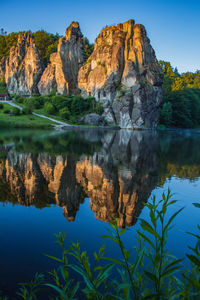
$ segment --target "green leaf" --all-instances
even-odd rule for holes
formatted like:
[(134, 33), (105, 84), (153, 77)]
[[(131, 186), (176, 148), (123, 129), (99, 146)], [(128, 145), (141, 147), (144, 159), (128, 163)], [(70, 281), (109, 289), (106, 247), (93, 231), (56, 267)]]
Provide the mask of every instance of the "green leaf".
[(164, 229), (165, 232), (169, 226), (174, 219), (183, 209), (182, 207), (181, 209), (180, 209), (171, 216), (168, 222), (165, 226)]
[(78, 266), (76, 265), (69, 265), (69, 267), (76, 271), (78, 273), (82, 276), (87, 286), (90, 290), (93, 290), (93, 287), (90, 281), (87, 276), (88, 275), (84, 272), (85, 271)]
[(145, 240), (151, 245), (154, 250), (155, 248), (155, 247), (152, 241), (141, 232), (138, 230), (137, 233)]
[(71, 297), (70, 298), (74, 299), (75, 294), (76, 294), (79, 288), (80, 284), (78, 281), (73, 288), (71, 290)]
[(132, 267), (132, 276), (134, 274), (137, 269), (137, 268), (141, 262), (144, 256), (145, 250), (144, 248), (143, 248), (137, 257)]
[(176, 266), (176, 267), (171, 268), (166, 271), (162, 273), (162, 277), (165, 277), (171, 275), (176, 272), (176, 271), (180, 269), (180, 266)]
[(121, 236), (121, 235), (125, 233), (128, 229), (126, 228), (124, 228), (120, 230), (119, 233), (120, 238)]
[(68, 300), (69, 300), (68, 296), (58, 287), (52, 284), (44, 284), (44, 285), (52, 288), (60, 294), (63, 298), (63, 299)]
[(190, 255), (186, 254), (186, 255), (190, 260), (191, 262), (195, 264), (199, 269), (200, 267), (200, 259), (193, 255)]
[(151, 209), (149, 215), (150, 215), (151, 221), (154, 226), (155, 229), (156, 227), (156, 219), (153, 211)]
[(125, 268), (124, 262), (123, 264), (121, 261), (120, 261), (116, 259), (108, 257), (103, 257), (102, 259), (111, 261), (112, 262), (115, 264), (119, 265), (124, 268)]
[(151, 281), (156, 282), (157, 282), (157, 277), (155, 276), (156, 275), (148, 271), (144, 271), (146, 275)]
[(50, 258), (59, 262), (63, 263), (63, 260), (53, 256), (47, 254), (43, 254), (46, 256)]
[(143, 219), (139, 219), (141, 220), (141, 226), (143, 229), (143, 230), (147, 231), (156, 237), (160, 240), (161, 240), (161, 236), (157, 233), (147, 221)]
[(165, 272), (170, 268), (178, 264), (184, 260), (182, 259), (177, 259), (179, 260), (174, 260), (174, 261), (170, 263), (164, 268), (163, 273)]
[(193, 203), (194, 206), (198, 208), (200, 208), (200, 204), (198, 203)]
[(104, 235), (100, 237), (103, 239), (107, 238), (112, 240), (113, 241), (117, 244), (119, 245), (119, 241), (115, 238), (111, 236), (107, 235)]

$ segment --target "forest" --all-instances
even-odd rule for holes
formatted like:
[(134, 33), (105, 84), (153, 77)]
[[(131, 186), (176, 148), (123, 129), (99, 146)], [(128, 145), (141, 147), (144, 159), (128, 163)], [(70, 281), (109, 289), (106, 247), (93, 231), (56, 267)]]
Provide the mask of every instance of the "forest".
[(177, 68), (173, 68), (169, 62), (159, 61), (159, 63), (163, 71), (164, 75), (164, 99), (161, 110), (160, 117), (160, 124), (166, 127), (192, 128), (199, 127), (200, 123), (200, 71), (198, 70), (194, 73), (188, 72), (179, 75)]

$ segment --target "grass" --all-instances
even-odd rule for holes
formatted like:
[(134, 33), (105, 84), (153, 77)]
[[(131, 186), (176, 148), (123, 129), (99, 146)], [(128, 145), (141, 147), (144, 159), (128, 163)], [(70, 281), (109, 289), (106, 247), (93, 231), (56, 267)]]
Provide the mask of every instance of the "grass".
[(13, 107), (6, 103), (4, 103), (4, 108), (0, 110), (0, 127), (2, 128), (6, 128), (10, 127), (15, 128), (49, 128), (54, 127), (52, 126), (56, 124), (52, 122), (52, 121), (35, 116), (31, 115), (27, 115), (11, 116), (11, 114), (6, 114), (2, 111), (4, 111), (4, 109), (9, 109), (11, 112)]
[[(47, 114), (47, 112), (43, 109), (45, 108), (35, 109), (34, 107), (33, 112), (34, 112), (38, 114), (44, 115), (44, 116), (55, 119), (55, 120), (63, 122), (67, 124), (74, 125), (73, 123), (68, 120), (67, 121), (59, 116), (58, 114), (53, 115)], [(19, 103), (15, 100), (13, 101), (11, 101), (22, 108), (26, 107), (26, 105)]]

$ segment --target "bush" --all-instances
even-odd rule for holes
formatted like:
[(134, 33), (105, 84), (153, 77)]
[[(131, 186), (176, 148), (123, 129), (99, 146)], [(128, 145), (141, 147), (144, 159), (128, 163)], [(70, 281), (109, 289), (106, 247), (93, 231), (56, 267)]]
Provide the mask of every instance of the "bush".
[(0, 104), (0, 109), (3, 109), (4, 107), (4, 106), (1, 102)]
[(11, 113), (16, 116), (20, 115), (20, 109), (16, 107), (13, 108)]
[(9, 114), (10, 112), (10, 110), (8, 109), (4, 109), (3, 113), (5, 114)]
[(54, 105), (49, 102), (46, 102), (44, 106), (44, 110), (47, 111), (45, 112), (51, 115), (54, 115), (56, 113), (56, 109), (55, 109)]
[(61, 109), (60, 108), (59, 113), (60, 117), (64, 119), (69, 119), (70, 115), (69, 111), (67, 107), (65, 107)]
[(15, 96), (16, 101), (19, 103), (24, 103), (24, 98), (23, 97), (18, 95), (17, 97)]
[(96, 113), (101, 115), (102, 114), (104, 110), (101, 104), (102, 103), (96, 103), (95, 111)]
[(27, 106), (23, 108), (22, 113), (26, 115), (32, 114), (32, 108), (28, 106)]

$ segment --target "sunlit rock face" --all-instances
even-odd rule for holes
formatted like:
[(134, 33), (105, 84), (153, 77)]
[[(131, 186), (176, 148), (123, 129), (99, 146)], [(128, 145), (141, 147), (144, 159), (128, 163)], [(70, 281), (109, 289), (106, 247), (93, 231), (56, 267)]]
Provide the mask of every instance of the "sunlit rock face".
[(37, 85), (41, 76), (43, 71), (43, 67), (38, 50), (37, 46), (34, 42), (32, 35), (29, 33), (19, 33), (17, 45), (12, 47), (10, 51), (9, 57), (5, 60), (5, 71), (4, 69), (5, 76), (5, 80), (7, 85), (7, 89), (9, 93), (13, 94), (30, 95), (34, 93), (38, 93)]
[(38, 85), (39, 92), (43, 95), (56, 91), (61, 94), (73, 94), (77, 92), (77, 80), (78, 72), (84, 61), (83, 38), (78, 22), (72, 22), (70, 26), (67, 28), (65, 37), (60, 38), (58, 46), (56, 53), (51, 54), (50, 58), (50, 62), (44, 71), (44, 72)]
[(150, 44), (150, 41), (146, 34), (146, 31), (143, 25), (135, 24), (134, 20), (129, 21), (115, 26), (105, 27), (100, 33), (95, 42), (94, 50), (84, 66), (79, 70), (78, 77), (78, 83), (83, 95), (90, 95), (95, 96), (96, 100), (102, 103), (104, 108), (104, 116), (108, 123), (116, 124), (123, 128), (155, 128), (158, 122), (160, 106), (163, 98), (163, 88), (162, 90), (163, 76), (162, 71), (158, 64), (154, 51)]
[(114, 217), (119, 218), (118, 225), (121, 227), (134, 225), (143, 207), (143, 202), (146, 202), (152, 190), (155, 186), (158, 180), (159, 159), (157, 149), (157, 135), (152, 133), (150, 136), (136, 132), (125, 132), (118, 132), (111, 138), (109, 143), (105, 142), (100, 152), (94, 154), (93, 157), (83, 159), (76, 164), (76, 177), (78, 182), (82, 185), (90, 200), (90, 207), (94, 212), (97, 219), (104, 221), (111, 221)]

